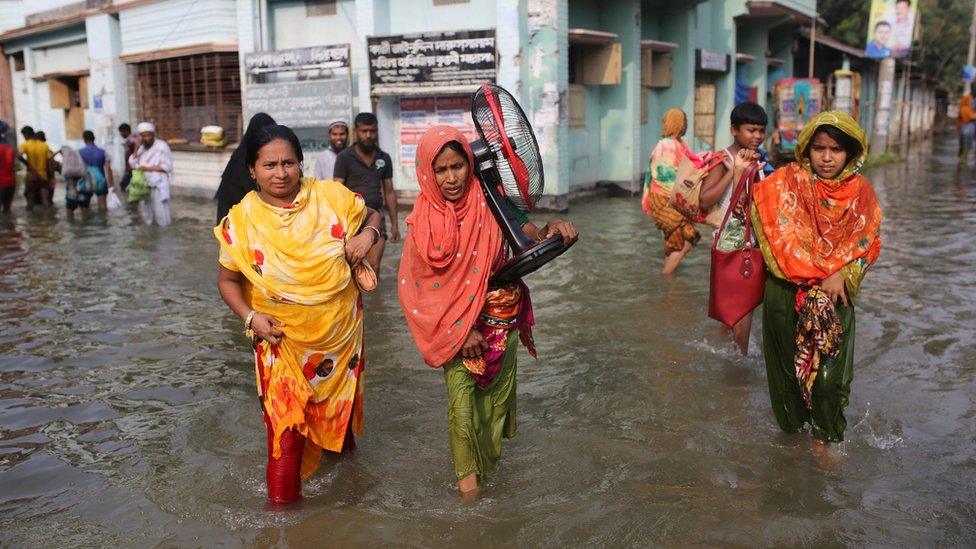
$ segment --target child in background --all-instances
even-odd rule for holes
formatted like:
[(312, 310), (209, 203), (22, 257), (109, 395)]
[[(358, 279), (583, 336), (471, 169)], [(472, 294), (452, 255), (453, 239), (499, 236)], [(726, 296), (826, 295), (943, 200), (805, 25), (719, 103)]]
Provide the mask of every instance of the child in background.
[[(737, 182), (733, 176), (733, 165), (738, 155), (762, 162), (766, 162), (765, 153), (761, 146), (765, 139), (768, 117), (764, 109), (756, 103), (746, 102), (736, 106), (731, 112), (731, 134), (734, 142), (727, 148), (719, 152), (724, 158), (723, 164), (711, 171), (703, 182), (700, 194), (700, 204), (703, 210), (707, 210), (718, 204), (723, 217), (730, 206), (734, 209), (723, 233), (719, 235), (718, 248), (724, 250), (740, 249), (744, 244), (746, 215), (742, 204), (730, 205), (731, 195)], [(730, 328), (734, 340), (742, 355), (747, 355), (752, 321), (751, 311)], [(767, 174), (772, 172), (772, 167), (765, 163), (762, 168)], [(748, 151), (741, 155), (739, 151)]]

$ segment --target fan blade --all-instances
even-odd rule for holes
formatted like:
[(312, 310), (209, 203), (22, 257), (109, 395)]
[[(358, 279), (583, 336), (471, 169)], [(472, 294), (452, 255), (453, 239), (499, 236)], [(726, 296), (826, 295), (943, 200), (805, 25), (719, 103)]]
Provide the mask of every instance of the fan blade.
[(497, 126), (504, 157), (510, 164), (518, 186), (519, 192), (529, 211), (533, 208), (534, 203), (528, 189), (528, 183), (529, 175), (524, 163), (515, 152), (506, 133), (504, 122), (497, 96), (492, 91), (485, 82), (483, 88), (487, 102), (491, 110)]

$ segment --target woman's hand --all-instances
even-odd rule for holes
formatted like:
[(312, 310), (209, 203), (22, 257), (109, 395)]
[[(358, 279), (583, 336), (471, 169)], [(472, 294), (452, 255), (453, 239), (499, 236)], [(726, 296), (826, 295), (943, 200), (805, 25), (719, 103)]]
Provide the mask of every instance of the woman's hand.
[(256, 335), (262, 339), (274, 345), (280, 342), (284, 335), (280, 328), (286, 325), (266, 313), (256, 312), (252, 318), (250, 326)]
[(489, 347), (481, 333), (476, 329), (472, 329), (463, 345), (460, 353), (463, 358), (476, 358), (481, 356)]
[(564, 242), (567, 246), (575, 243), (578, 239), (578, 230), (571, 221), (553, 220), (547, 223), (540, 232), (542, 236), (541, 241), (556, 235), (562, 235)]
[(345, 246), (345, 257), (349, 264), (354, 266), (359, 264), (365, 258), (367, 253), (374, 243), (375, 235), (373, 229), (365, 229), (357, 235), (347, 240)]
[(844, 306), (848, 306), (848, 301), (846, 296), (846, 292), (844, 279), (840, 271), (838, 271), (824, 279), (821, 285), (822, 289), (830, 298), (832, 303), (836, 303), (839, 298)]

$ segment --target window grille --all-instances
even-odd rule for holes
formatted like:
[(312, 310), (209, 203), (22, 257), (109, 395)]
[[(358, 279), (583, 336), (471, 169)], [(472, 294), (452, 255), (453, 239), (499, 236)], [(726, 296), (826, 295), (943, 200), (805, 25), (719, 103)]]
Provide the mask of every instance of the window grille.
[(225, 137), (229, 143), (239, 141), (241, 134), (241, 120), (242, 104), (238, 54), (233, 52), (215, 52), (149, 61), (135, 64), (136, 89), (139, 96), (140, 114), (139, 119), (153, 121), (157, 128), (157, 135), (166, 140), (185, 140), (181, 142), (199, 142), (201, 127), (209, 125), (218, 125), (224, 128)]

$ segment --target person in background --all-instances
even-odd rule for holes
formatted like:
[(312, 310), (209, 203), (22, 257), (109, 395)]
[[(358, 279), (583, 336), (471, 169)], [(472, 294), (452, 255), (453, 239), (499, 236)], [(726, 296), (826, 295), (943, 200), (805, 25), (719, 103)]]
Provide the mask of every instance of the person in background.
[(7, 133), (10, 127), (5, 123), (0, 120), (0, 213), (5, 214), (10, 212), (16, 186), (15, 169), (15, 161), (16, 155), (14, 149), (7, 144)]
[[(745, 102), (734, 107), (731, 113), (731, 123), (730, 128), (733, 144), (719, 152), (723, 157), (723, 164), (710, 171), (703, 181), (699, 198), (701, 208), (706, 211), (718, 204), (723, 219), (728, 209), (732, 206), (733, 210), (723, 234), (718, 235), (720, 250), (740, 249), (744, 245), (745, 229), (747, 214), (742, 204), (744, 197), (736, 205), (731, 205), (731, 195), (738, 182), (733, 176), (733, 165), (735, 157), (743, 150), (748, 151), (757, 157), (760, 162), (766, 162), (765, 153), (761, 146), (765, 139), (768, 116), (764, 109), (757, 103)], [(751, 311), (730, 328), (734, 340), (742, 355), (748, 354), (749, 337), (751, 329), (752, 315)], [(766, 163), (763, 168), (767, 174), (772, 173), (772, 167)]]
[[(128, 159), (137, 150), (140, 144), (138, 136), (132, 134), (131, 128), (128, 123), (123, 123), (118, 126), (119, 135), (123, 140), (124, 159)], [(119, 185), (122, 191), (126, 192), (130, 181), (132, 169), (126, 161), (124, 175)]]
[(850, 116), (838, 111), (827, 111), (814, 116), (797, 137), (796, 162), (780, 168), (755, 186), (751, 218), (768, 273), (763, 300), (763, 351), (771, 404), (778, 426), (787, 433), (799, 433), (810, 423), (814, 454), (831, 462), (826, 443), (843, 441), (847, 422), (843, 414), (849, 400), (854, 368), (855, 314), (853, 305), (866, 272), (880, 255), (882, 211), (870, 182), (859, 172), (868, 153), (865, 132)]
[(134, 154), (129, 157), (128, 162), (131, 168), (142, 170), (145, 174), (151, 194), (147, 200), (140, 202), (139, 208), (144, 220), (147, 225), (155, 224), (162, 227), (167, 226), (171, 223), (171, 216), (169, 207), (170, 191), (170, 180), (173, 169), (171, 152), (167, 143), (156, 137), (154, 124), (147, 122), (141, 122), (137, 126), (141, 144)]
[(356, 136), (356, 143), (340, 152), (337, 156), (334, 169), (333, 178), (341, 182), (349, 189), (363, 196), (367, 206), (382, 213), (384, 206), (390, 221), (389, 236), (386, 229), (385, 221), (380, 225), (381, 237), (371, 249), (366, 259), (379, 278), (380, 264), (388, 236), (394, 242), (398, 242), (400, 238), (396, 196), (393, 188), (392, 179), (393, 174), (391, 157), (377, 146), (378, 122), (374, 114), (365, 112), (357, 115), (354, 121)]
[(332, 179), (334, 175), (334, 167), (338, 154), (347, 147), (348, 141), (348, 126), (346, 122), (342, 121), (337, 121), (330, 124), (329, 129), (329, 138), (330, 144), (327, 149), (317, 156), (314, 166), (313, 174), (318, 179)]
[(94, 133), (86, 129), (83, 134), (84, 147), (78, 150), (86, 166), (92, 190), (97, 198), (99, 210), (107, 210), (107, 192), (114, 187), (114, 180), (109, 156), (105, 150), (95, 145)]
[(85, 212), (89, 211), (91, 198), (94, 193), (94, 185), (87, 178), (87, 167), (80, 153), (68, 145), (62, 145), (55, 157), (60, 156), (60, 161), (56, 163), (56, 170), (60, 172), (65, 184), (65, 202), (68, 215), (73, 216), (75, 210), (80, 208)]
[(973, 108), (973, 98), (971, 94), (965, 94), (960, 100), (959, 112), (956, 123), (959, 136), (959, 143), (958, 158), (963, 162), (968, 162), (969, 151), (973, 149), (976, 142), (976, 109)]
[(682, 259), (700, 239), (700, 235), (693, 222), (668, 204), (677, 175), (678, 165), (683, 157), (696, 157), (682, 138), (687, 129), (687, 121), (685, 113), (679, 107), (666, 110), (662, 119), (662, 137), (652, 150), (648, 176), (645, 181), (641, 206), (644, 212), (652, 218), (655, 224), (663, 233), (665, 258), (661, 274), (666, 275), (673, 273)]
[(52, 206), (52, 187), (48, 173), (53, 159), (52, 153), (46, 144), (38, 138), (37, 134), (31, 126), (25, 126), (20, 130), (24, 140), (18, 148), (21, 159), (27, 167), (27, 173), (25, 181), (24, 195), (27, 202), (27, 209), (32, 210), (37, 204), (48, 208)]
[(274, 119), (265, 113), (257, 113), (251, 117), (245, 132), (224, 169), (215, 198), (217, 202), (217, 219), (218, 223), (227, 215), (231, 207), (237, 204), (250, 192), (259, 190), (257, 183), (252, 177), (245, 161), (247, 153), (246, 146), (251, 135), (262, 128), (276, 125)]

